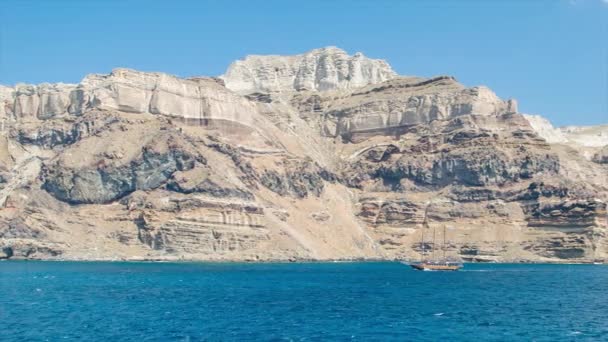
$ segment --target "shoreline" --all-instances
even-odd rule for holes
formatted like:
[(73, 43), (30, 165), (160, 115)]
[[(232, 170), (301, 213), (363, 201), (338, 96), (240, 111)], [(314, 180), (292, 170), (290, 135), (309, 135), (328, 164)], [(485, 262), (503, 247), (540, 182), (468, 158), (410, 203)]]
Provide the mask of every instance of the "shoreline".
[[(386, 259), (357, 258), (349, 259), (291, 259), (261, 260), (218, 259), (167, 259), (145, 258), (136, 258), (128, 259), (124, 258), (108, 259), (84, 259), (68, 258), (64, 259), (50, 258), (46, 259), (28, 258), (9, 258), (7, 259), (0, 259), (0, 262), (58, 262), (107, 263), (168, 263), (183, 264), (194, 263), (217, 264), (306, 264), (339, 263), (403, 263), (407, 264), (418, 261), (416, 260)], [(550, 265), (608, 265), (608, 261), (583, 261), (537, 260), (512, 260), (508, 261), (463, 261), (463, 264), (496, 264), (511, 265), (515, 264), (530, 265), (539, 265), (543, 264)]]

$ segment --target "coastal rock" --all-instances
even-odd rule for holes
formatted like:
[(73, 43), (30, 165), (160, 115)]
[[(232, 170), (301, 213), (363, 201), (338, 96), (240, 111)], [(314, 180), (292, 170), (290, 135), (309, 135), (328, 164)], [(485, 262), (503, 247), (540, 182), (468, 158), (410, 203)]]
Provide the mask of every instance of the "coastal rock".
[(232, 64), (221, 78), (195, 77), (185, 78), (118, 68), (107, 75), (89, 75), (78, 84), (49, 84), (0, 87), (0, 221), (0, 258), (100, 260), (229, 260), (248, 261), (291, 260), (416, 259), (440, 250), (450, 257), (479, 262), (499, 261), (573, 262), (608, 261), (608, 227), (605, 219), (608, 200), (607, 143), (604, 126), (554, 128), (545, 118), (518, 113), (516, 100), (503, 100), (485, 86), (467, 88), (448, 75), (428, 78), (399, 76), (384, 62), (329, 47), (294, 56), (251, 56)]
[(22, 241), (18, 240), (16, 241), (11, 241), (10, 245), (5, 245), (5, 243), (0, 243), (0, 259), (37, 259), (56, 258), (62, 255), (61, 247), (52, 246), (33, 240), (28, 240)]

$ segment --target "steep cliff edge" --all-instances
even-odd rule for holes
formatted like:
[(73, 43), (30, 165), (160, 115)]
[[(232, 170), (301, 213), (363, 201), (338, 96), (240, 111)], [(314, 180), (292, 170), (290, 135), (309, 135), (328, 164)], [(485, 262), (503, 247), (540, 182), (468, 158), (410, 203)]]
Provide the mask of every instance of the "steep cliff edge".
[(446, 254), (476, 261), (550, 261), (583, 262), (608, 260), (608, 235), (606, 204), (608, 197), (608, 165), (605, 126), (557, 129), (541, 117), (519, 114), (515, 100), (502, 100), (485, 86), (466, 88), (450, 76), (422, 78), (397, 76), (386, 62), (330, 47), (294, 56), (250, 56), (234, 63), (221, 78), (184, 78), (117, 68), (108, 75), (89, 75), (80, 84), (19, 85), (0, 89), (0, 258), (261, 260), (417, 258), (423, 247), (432, 248), (431, 231), (448, 232)]

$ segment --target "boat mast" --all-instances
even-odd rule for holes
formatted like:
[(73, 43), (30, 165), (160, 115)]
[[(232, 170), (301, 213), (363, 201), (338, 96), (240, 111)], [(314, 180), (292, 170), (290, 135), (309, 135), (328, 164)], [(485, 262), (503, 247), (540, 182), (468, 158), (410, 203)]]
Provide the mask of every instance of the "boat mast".
[(443, 253), (443, 259), (445, 262), (446, 258), (446, 227), (444, 224), (443, 241), (443, 247), (442, 245)]
[(433, 230), (433, 244), (432, 255), (432, 259), (435, 260), (435, 237), (436, 233), (435, 235), (436, 230), (434, 225)]
[(421, 247), (421, 252), (420, 261), (423, 261), (424, 259), (425, 250), (424, 237), (424, 227), (422, 230)]
[(426, 206), (425, 208), (423, 221), (422, 240), (422, 256), (421, 261), (425, 261), (424, 260), (426, 256), (426, 251), (424, 239), (424, 234), (425, 230), (429, 228), (428, 219), (428, 212), (430, 205), (430, 201)]

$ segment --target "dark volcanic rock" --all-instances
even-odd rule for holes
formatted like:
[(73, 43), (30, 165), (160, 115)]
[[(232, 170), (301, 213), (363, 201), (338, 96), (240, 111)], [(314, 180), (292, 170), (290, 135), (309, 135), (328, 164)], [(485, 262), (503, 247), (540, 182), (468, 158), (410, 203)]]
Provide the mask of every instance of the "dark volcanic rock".
[(44, 177), (45, 181), (43, 188), (60, 200), (73, 204), (90, 203), (107, 203), (120, 198), (136, 190), (145, 190), (157, 188), (166, 182), (174, 172), (193, 168), (198, 157), (184, 150), (178, 149), (172, 149), (163, 153), (159, 153), (151, 149), (144, 147), (140, 157), (125, 164), (117, 167), (106, 167), (102, 161), (93, 168), (79, 169), (64, 168), (61, 164), (50, 164), (44, 170)]
[(253, 200), (254, 196), (251, 192), (239, 189), (223, 187), (209, 179), (205, 179), (195, 185), (191, 186), (177, 180), (173, 179), (167, 184), (167, 189), (185, 194), (196, 193), (204, 193), (212, 196), (221, 198), (232, 197), (248, 200)]
[(305, 161), (285, 161), (283, 174), (273, 170), (266, 170), (260, 177), (260, 182), (266, 187), (276, 193), (283, 195), (291, 195), (300, 198), (306, 197), (310, 194), (317, 196), (321, 194), (324, 188), (324, 179), (333, 179), (330, 174), (311, 161), (307, 160)]
[(30, 127), (26, 125), (21, 126), (13, 132), (16, 140), (23, 144), (30, 145), (35, 145), (49, 149), (58, 146), (62, 146), (71, 145), (82, 139), (102, 131), (106, 129), (110, 126), (120, 121), (119, 117), (108, 115), (104, 113), (92, 112), (75, 119), (71, 122), (60, 119), (47, 120), (43, 127), (38, 126)]

